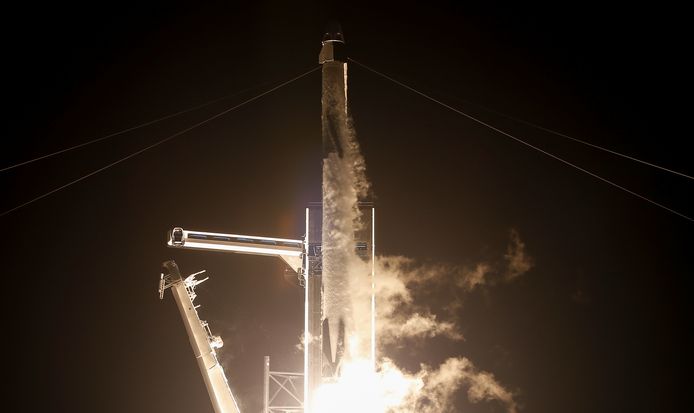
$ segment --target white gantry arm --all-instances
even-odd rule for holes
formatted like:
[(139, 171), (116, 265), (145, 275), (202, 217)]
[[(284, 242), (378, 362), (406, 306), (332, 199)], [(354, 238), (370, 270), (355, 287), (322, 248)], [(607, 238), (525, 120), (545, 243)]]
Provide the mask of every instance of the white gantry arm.
[(287, 263), (292, 270), (299, 273), (302, 266), (302, 255), (304, 251), (304, 244), (303, 240), (288, 239), (217, 233), (187, 230), (177, 227), (169, 232), (167, 246), (174, 248), (194, 249), (271, 256), (280, 258)]

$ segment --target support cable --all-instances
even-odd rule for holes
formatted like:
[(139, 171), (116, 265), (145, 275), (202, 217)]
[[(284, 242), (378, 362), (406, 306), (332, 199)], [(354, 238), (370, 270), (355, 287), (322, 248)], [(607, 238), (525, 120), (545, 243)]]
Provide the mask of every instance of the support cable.
[(66, 148), (34, 158), (1, 168), (0, 172), (4, 172), (45, 159), (108, 139), (117, 136), (148, 126), (203, 108), (218, 102), (224, 100), (240, 95), (246, 92), (266, 85), (271, 82), (264, 82), (257, 85), (229, 94), (217, 98), (198, 105), (169, 114), (144, 123), (139, 124), (119, 131)]
[(591, 176), (621, 190), (690, 221), (694, 223), (694, 219), (686, 215), (628, 189), (566, 160), (529, 143), (517, 137), (475, 117), (464, 112), (413, 88), (385, 74), (378, 71), (349, 57), (348, 60), (367, 70), (372, 72), (406, 89), (423, 97), (448, 109), (473, 121), (516, 141), (535, 150)]
[(113, 162), (78, 178), (50, 191), (19, 205), (0, 213), (0, 218), (23, 207), (33, 203), (50, 195), (90, 177), (140, 154), (146, 151), (162, 144), (211, 121), (239, 108), (304, 77), (320, 68), (320, 65), (304, 73), (282, 83), (234, 106), (182, 130)]
[(617, 151), (576, 138), (555, 130), (519, 118), (468, 100), (452, 97), (488, 112), (498, 115), (511, 120), (543, 131), (547, 133), (562, 137), (587, 146), (633, 161), (676, 175), (693, 180), (694, 180), (694, 177), (678, 171), (674, 170), (646, 161), (637, 158)]

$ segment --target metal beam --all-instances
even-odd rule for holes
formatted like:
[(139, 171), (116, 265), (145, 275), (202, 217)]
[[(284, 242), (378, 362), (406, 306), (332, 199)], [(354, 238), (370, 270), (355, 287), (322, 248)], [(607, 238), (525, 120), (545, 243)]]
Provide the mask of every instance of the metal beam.
[(222, 367), (217, 358), (215, 349), (223, 346), (220, 338), (212, 335), (206, 322), (200, 320), (193, 301), (195, 297), (194, 287), (206, 280), (196, 280), (195, 276), (201, 273), (195, 273), (185, 279), (181, 277), (178, 267), (174, 261), (163, 262), (159, 288), (160, 298), (162, 298), (164, 289), (170, 288), (184, 323), (192, 348), (211, 400), (215, 413), (239, 413), (240, 411), (236, 401), (230, 389)]
[(198, 231), (186, 230), (177, 226), (168, 233), (167, 246), (174, 248), (204, 250), (268, 256), (278, 257), (287, 263), (292, 270), (298, 273), (302, 265), (303, 240), (277, 238)]

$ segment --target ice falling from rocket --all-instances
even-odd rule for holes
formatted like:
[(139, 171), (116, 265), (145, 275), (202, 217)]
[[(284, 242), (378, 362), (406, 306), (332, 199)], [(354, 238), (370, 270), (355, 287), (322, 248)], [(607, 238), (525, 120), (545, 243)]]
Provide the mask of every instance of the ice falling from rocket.
[(323, 308), (322, 336), (323, 344), (323, 377), (337, 375), (346, 351), (346, 340), (354, 330), (348, 270), (350, 260), (354, 258), (355, 236), (359, 214), (358, 202), (366, 193), (366, 180), (359, 176), (363, 162), (355, 137), (350, 126), (347, 105), (347, 68), (343, 36), (339, 26), (328, 28), (323, 40), (319, 60), (322, 65), (322, 129), (323, 143), (322, 188), (322, 264)]
[(340, 181), (342, 175), (339, 170), (345, 154), (345, 147), (347, 111), (346, 63), (342, 57), (344, 42), (342, 34), (337, 28), (330, 28), (325, 35), (319, 59), (322, 66), (322, 126), (323, 148), (322, 183), (322, 239), (323, 291), (323, 335), (324, 375), (335, 375), (344, 353), (345, 330), (350, 321), (350, 303), (347, 295), (348, 281), (346, 269), (348, 249), (353, 242), (350, 236), (352, 223), (349, 218), (352, 206), (340, 191), (343, 186)]

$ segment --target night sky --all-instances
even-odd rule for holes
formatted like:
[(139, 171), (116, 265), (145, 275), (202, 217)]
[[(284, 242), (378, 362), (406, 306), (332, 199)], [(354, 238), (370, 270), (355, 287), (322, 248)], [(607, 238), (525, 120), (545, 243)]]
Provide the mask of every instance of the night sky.
[[(690, 104), (692, 65), (686, 61), (691, 48), (685, 12), (663, 5), (611, 7), (583, 2), (512, 6), (402, 1), (388, 5), (281, 2), (199, 5), (174, 1), (160, 4), (102, 2), (98, 6), (33, 4), (4, 10), (3, 35), (5, 108), (0, 168), (73, 145), (236, 92), (241, 93), (194, 112), (37, 163), (0, 173), (3, 212), (191, 125), (317, 65), (321, 36), (327, 19), (337, 18), (342, 24), (351, 57), (688, 216), (694, 216), (693, 181), (620, 159), (501, 117), (485, 107), (692, 175)], [(263, 355), (271, 355), (273, 369), (300, 370), (303, 355), (295, 348), (303, 327), (303, 294), (278, 261), (268, 258), (166, 249), (165, 232), (175, 226), (206, 231), (301, 238), (306, 203), (320, 200), (320, 72), (316, 72), (236, 111), (0, 219), (4, 290), (4, 381), (12, 411), (93, 412), (212, 412), (211, 405), (171, 294), (160, 302), (156, 293), (161, 261), (175, 258), (184, 274), (206, 269), (212, 279), (198, 288), (199, 313), (226, 342), (220, 356), (244, 412), (260, 411)], [(408, 256), (423, 262), (469, 265), (503, 255), (511, 228), (517, 230), (535, 264), (520, 280), (471, 293), (459, 315), (467, 341), (455, 344), (441, 340), (399, 355), (405, 363), (438, 362), (447, 355), (465, 355), (516, 393), (523, 413), (676, 412), (690, 406), (692, 264), (692, 222), (629, 195), (470, 121), (352, 64), (349, 68), (349, 103), (371, 180), (377, 212), (377, 253)], [(503, 412), (500, 403), (467, 404), (462, 397), (461, 412)]]

